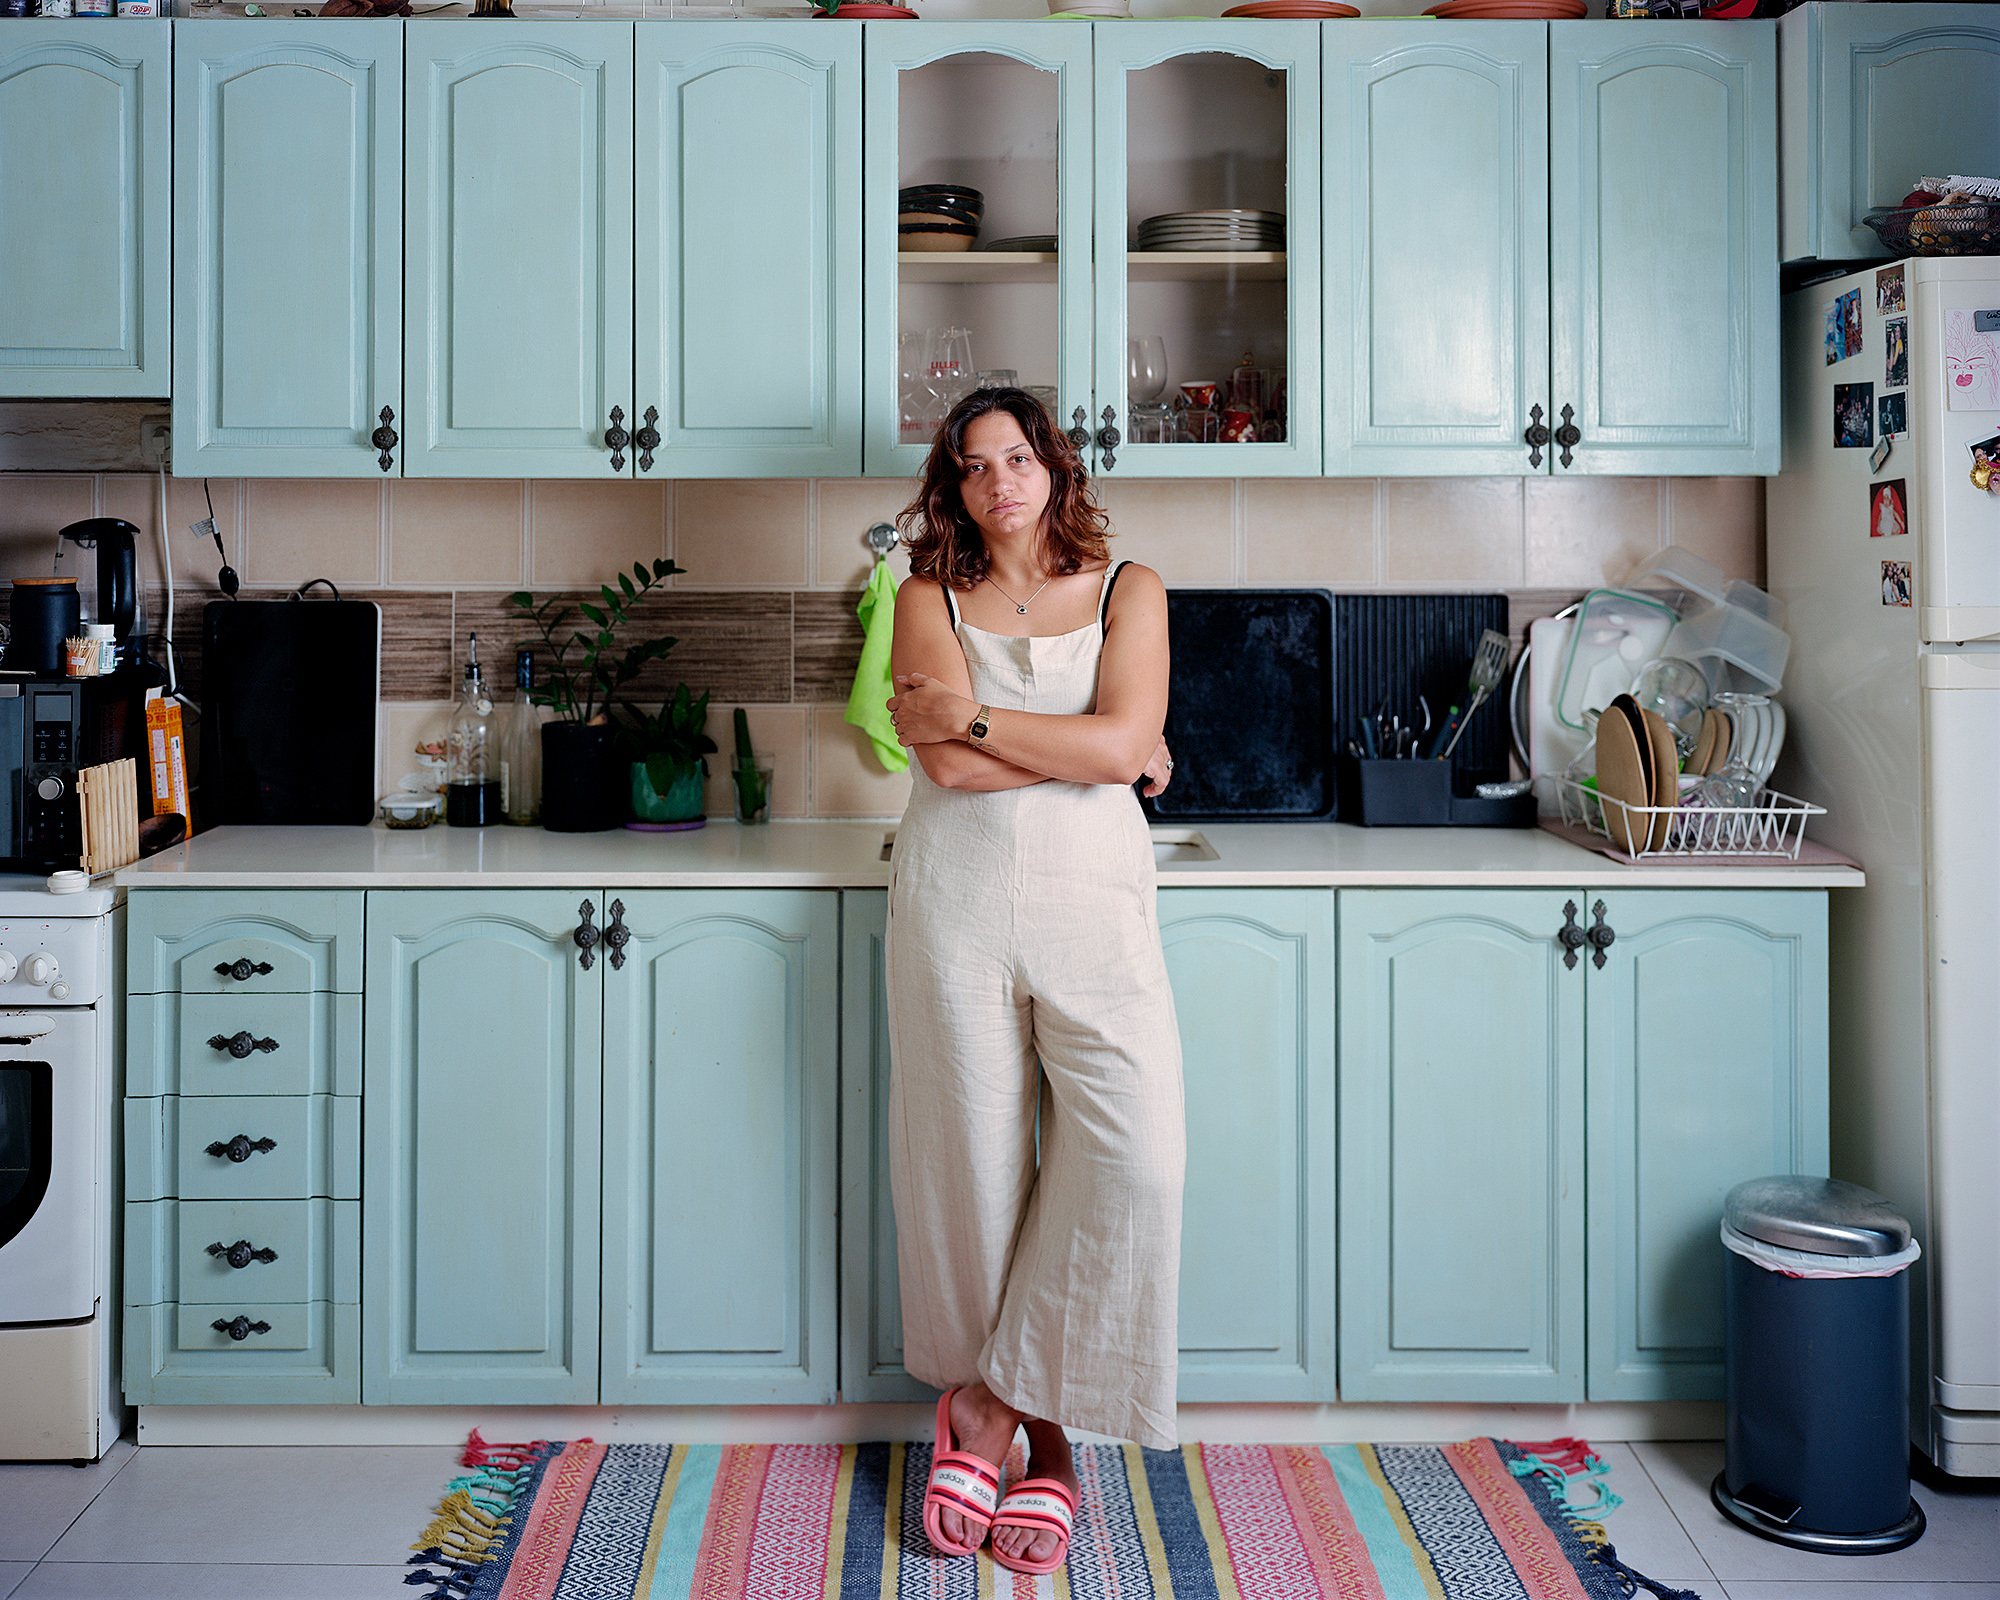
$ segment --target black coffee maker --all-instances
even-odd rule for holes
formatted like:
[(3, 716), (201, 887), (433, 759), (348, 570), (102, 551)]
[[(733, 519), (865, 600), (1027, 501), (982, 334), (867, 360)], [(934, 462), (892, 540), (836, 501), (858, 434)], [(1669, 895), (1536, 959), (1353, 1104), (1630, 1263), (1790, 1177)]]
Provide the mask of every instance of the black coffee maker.
[(60, 530), (60, 538), (84, 549), (96, 549), (97, 559), (96, 622), (112, 624), (123, 664), (147, 660), (146, 636), (135, 633), (138, 613), (136, 570), (136, 541), (142, 530), (119, 518), (100, 517), (73, 523)]

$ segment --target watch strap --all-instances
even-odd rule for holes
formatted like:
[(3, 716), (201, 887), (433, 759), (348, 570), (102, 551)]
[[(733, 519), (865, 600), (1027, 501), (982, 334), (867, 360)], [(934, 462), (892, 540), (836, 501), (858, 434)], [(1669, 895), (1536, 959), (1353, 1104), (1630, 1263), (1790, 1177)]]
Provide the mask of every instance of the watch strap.
[(977, 748), (983, 746), (988, 736), (990, 718), (992, 710), (990, 706), (982, 704), (978, 708), (968, 730), (968, 741)]

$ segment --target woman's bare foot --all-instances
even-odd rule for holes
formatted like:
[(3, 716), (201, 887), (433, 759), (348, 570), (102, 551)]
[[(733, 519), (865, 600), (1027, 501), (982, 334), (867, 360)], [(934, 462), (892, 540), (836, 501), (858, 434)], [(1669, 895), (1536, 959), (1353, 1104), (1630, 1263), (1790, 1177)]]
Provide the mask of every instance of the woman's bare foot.
[[(1023, 1416), (993, 1395), (982, 1379), (953, 1393), (948, 1413), (955, 1447), (1001, 1468)], [(977, 1531), (960, 1512), (940, 1507), (939, 1529), (950, 1543), (963, 1545), (972, 1541)]]
[[(1025, 1422), (1029, 1446), (1026, 1478), (1050, 1478), (1064, 1485), (1075, 1497), (1079, 1492), (1079, 1484), (1068, 1439), (1059, 1425), (1038, 1419)], [(1060, 1539), (1054, 1531), (1008, 1526), (995, 1529), (992, 1536), (993, 1550), (1014, 1560), (1046, 1562), (1055, 1555)]]

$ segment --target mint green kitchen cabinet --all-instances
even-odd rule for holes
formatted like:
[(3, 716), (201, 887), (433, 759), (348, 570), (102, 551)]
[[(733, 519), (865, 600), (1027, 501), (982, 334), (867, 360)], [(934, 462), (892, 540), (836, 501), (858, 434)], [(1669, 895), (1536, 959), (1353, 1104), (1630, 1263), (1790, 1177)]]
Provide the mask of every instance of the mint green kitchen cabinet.
[(585, 919), (602, 926), (602, 895), (571, 890), (443, 891), (371, 891), (367, 927), (362, 1401), (369, 1404), (588, 1404), (598, 1400), (600, 1098), (604, 960), (583, 969), (572, 935)]
[(837, 1396), (836, 1190), (839, 897), (825, 890), (626, 891), (611, 898), (607, 926), (628, 928), (629, 939), (604, 959), (604, 1094), (601, 1399), (607, 1403), (831, 1403)]
[(1919, 3), (1867, 9), (1845, 4), (1808, 3), (1786, 14), (1778, 23), (1778, 60), (1781, 77), (1781, 259), (1872, 260), (1890, 254), (1862, 219), (1869, 208), (1897, 206), (1922, 177), (2000, 173), (2000, 17), (1986, 4)]
[(1354, 890), (1341, 892), (1340, 1373), (1342, 1399), (1502, 1402), (1720, 1398), (1720, 1199), (1736, 1181), (1783, 1172), (1826, 1171), (1825, 903), (1823, 893), (1616, 889), (1584, 890)]
[(370, 443), (378, 427), (396, 428), (403, 408), (402, 321), (403, 33), (399, 25), (273, 20), (249, 32), (226, 20), (176, 24), (176, 230), (181, 268), (176, 285), (176, 360), (173, 405), (174, 465), (177, 475), (376, 477), (395, 469), (398, 453)]
[[(1189, 1134), (1180, 1290), (1180, 1392), (1183, 1400), (1329, 1401), (1334, 1386), (1334, 1264), (1333, 899), (1331, 891), (1303, 889), (1164, 889), (1159, 897), (1162, 934), (1181, 1032)], [(888, 895), (882, 891), (848, 891), (843, 906), (842, 1393), (845, 1400), (919, 1400), (933, 1394), (903, 1368), (895, 1225), (888, 1175), (889, 1034), (881, 962)]]
[(1363, 30), (1326, 29), (1325, 212), (1327, 245), (1326, 472), (1348, 474), (1552, 473), (1747, 474), (1777, 469), (1775, 58), (1772, 26), (1755, 22), (1645, 36), (1595, 23), (1380, 23)]
[(131, 895), (126, 930), (122, 1387), (135, 1404), (353, 1403), (361, 1399), (359, 1234), (363, 895), (340, 891), (193, 890)]
[(0, 397), (165, 397), (170, 387), (172, 251), (172, 33), (167, 23), (139, 21), (115, 29), (52, 19), (9, 21), (0, 41), (0, 260)]
[(636, 24), (635, 374), (636, 430), (656, 411), (659, 446), (635, 455), (638, 474), (706, 477), (853, 476), (861, 460), (861, 29), (759, 19), (750, 22), (682, 21)]

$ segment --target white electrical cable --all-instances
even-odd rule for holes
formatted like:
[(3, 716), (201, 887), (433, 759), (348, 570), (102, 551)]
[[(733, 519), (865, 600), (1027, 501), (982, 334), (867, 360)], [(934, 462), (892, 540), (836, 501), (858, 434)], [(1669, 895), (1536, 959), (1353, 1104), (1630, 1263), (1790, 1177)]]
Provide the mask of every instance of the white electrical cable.
[(163, 569), (166, 594), (164, 621), (164, 653), (168, 680), (167, 691), (169, 698), (179, 699), (173, 637), (175, 610), (175, 591), (170, 539), (168, 532), (168, 510), (165, 459), (163, 455), (158, 467), (158, 508), (156, 522), (156, 532)]

